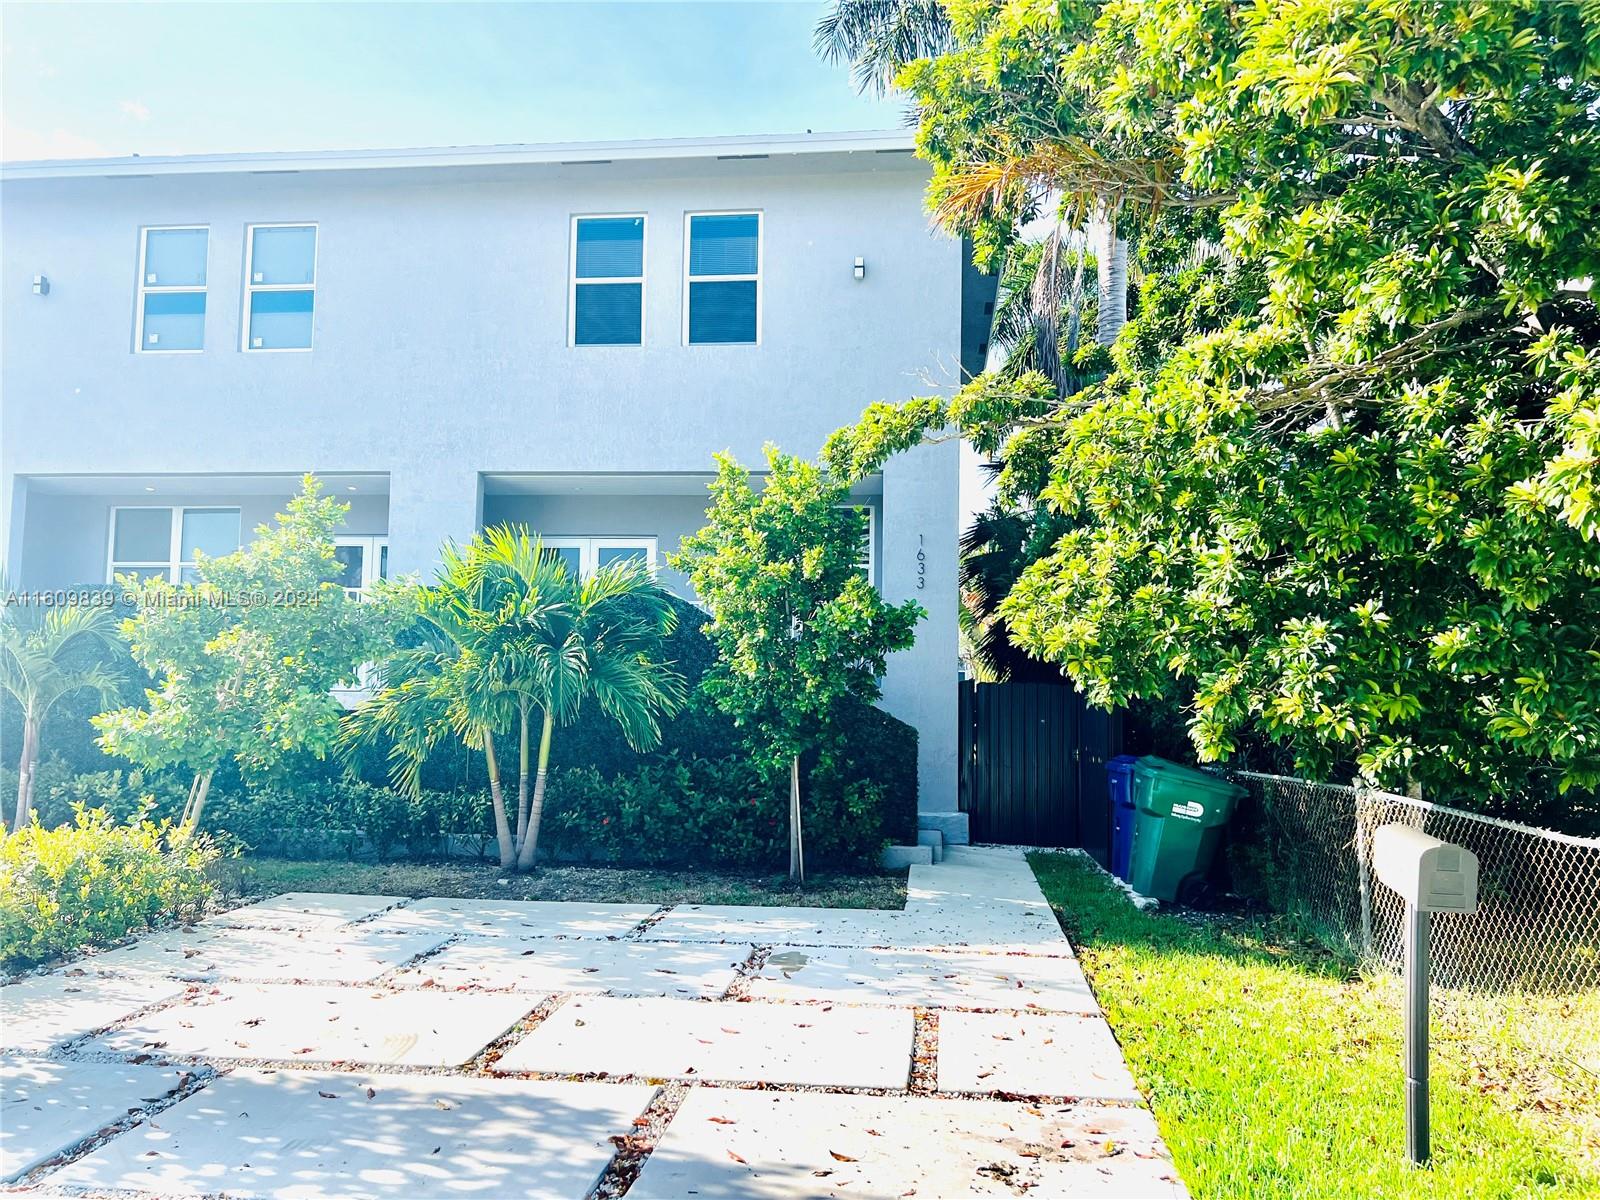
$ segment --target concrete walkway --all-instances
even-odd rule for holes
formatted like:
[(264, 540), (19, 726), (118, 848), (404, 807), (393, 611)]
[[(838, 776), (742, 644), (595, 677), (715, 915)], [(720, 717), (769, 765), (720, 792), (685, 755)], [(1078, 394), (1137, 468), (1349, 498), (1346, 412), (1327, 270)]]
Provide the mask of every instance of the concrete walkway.
[(1020, 851), (953, 847), (939, 866), (913, 866), (904, 911), (514, 902), (288, 894), (0, 988), (0, 1178), (17, 1194), (323, 1197), (772, 1197), (1180, 1197), (1185, 1195), (1102, 1014)]

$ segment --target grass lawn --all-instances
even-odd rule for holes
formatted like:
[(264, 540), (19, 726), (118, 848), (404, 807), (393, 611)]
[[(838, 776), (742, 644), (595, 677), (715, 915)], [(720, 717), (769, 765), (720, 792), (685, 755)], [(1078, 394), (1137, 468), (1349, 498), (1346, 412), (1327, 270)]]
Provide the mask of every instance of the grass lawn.
[(473, 862), (407, 863), (378, 864), (337, 860), (296, 860), (248, 857), (224, 863), (222, 883), (226, 895), (251, 898), (293, 891), (528, 900), (755, 905), (795, 905), (840, 908), (903, 908), (905, 901), (906, 871), (861, 875), (821, 874), (810, 876), (803, 887), (792, 884), (786, 876), (760, 876), (686, 871), (584, 867), (545, 867), (524, 876), (503, 872), (496, 865)]
[(1403, 1162), (1402, 985), (1391, 976), (1369, 976), (1277, 922), (1139, 911), (1087, 858), (1038, 852), (1029, 859), (1080, 959), (1195, 1200), (1340, 1198), (1595, 1197), (1600, 1188), (1600, 996), (1532, 1001), (1435, 996), (1432, 1070), (1433, 1163), (1420, 1171)]

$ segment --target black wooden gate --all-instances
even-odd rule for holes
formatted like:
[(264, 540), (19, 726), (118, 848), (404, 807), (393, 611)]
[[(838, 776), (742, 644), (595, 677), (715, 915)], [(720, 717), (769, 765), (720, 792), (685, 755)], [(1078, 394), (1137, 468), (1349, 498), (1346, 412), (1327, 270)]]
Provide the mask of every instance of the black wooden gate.
[(1104, 763), (1115, 754), (1121, 723), (1117, 715), (1088, 707), (1076, 690), (1066, 685), (1046, 683), (975, 684), (963, 681), (960, 685), (960, 807), (968, 814), (972, 841), (1047, 846), (1082, 847), (1103, 863), (1108, 856), (1110, 817)]

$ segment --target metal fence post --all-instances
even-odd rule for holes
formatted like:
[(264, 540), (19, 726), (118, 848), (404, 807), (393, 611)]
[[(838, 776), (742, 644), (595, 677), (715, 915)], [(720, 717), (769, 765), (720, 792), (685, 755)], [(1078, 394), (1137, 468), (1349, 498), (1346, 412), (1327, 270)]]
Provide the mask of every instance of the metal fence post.
[(1407, 904), (1405, 1049), (1406, 1065), (1406, 1099), (1405, 1122), (1407, 1155), (1412, 1164), (1425, 1164), (1430, 1156), (1429, 1119), (1429, 1022), (1431, 913), (1414, 905)]
[(1356, 865), (1360, 911), (1360, 951), (1363, 961), (1370, 962), (1373, 956), (1373, 926), (1371, 880), (1371, 842), (1365, 808), (1365, 790), (1357, 786), (1354, 798)]

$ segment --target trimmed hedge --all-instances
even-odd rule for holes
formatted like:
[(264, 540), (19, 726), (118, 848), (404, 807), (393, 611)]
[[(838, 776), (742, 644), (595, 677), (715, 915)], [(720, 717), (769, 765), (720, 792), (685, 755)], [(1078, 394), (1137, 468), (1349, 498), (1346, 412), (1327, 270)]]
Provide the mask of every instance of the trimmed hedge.
[[(590, 767), (556, 768), (548, 783), (540, 860), (600, 865), (710, 867), (765, 871), (781, 869), (787, 858), (787, 795), (785, 782), (764, 780), (745, 754), (710, 759), (657, 758), (609, 777)], [(293, 858), (433, 858), (471, 853), (483, 859), (494, 854), (491, 806), (487, 790), (425, 791), (417, 797), (349, 778), (317, 791), (273, 789), (214, 793), (206, 808), (205, 827), (213, 837), (236, 849)], [(876, 783), (818, 772), (806, 781), (805, 826), (807, 861), (819, 867), (872, 868), (885, 841), (887, 803)], [(174, 821), (187, 796), (171, 779), (158, 778), (151, 787), (139, 772), (100, 772), (49, 785), (38, 811), (46, 828), (60, 815), (89, 807), (113, 822)]]
[[(746, 757), (744, 735), (730, 717), (716, 710), (698, 692), (699, 681), (716, 659), (716, 648), (702, 630), (710, 616), (689, 602), (672, 597), (680, 621), (666, 644), (665, 654), (695, 690), (688, 708), (663, 726), (663, 740), (659, 749), (641, 756), (630, 748), (616, 726), (591, 705), (574, 725), (557, 731), (552, 747), (552, 767), (590, 769), (607, 779), (629, 775), (644, 766)], [(915, 842), (917, 826), (917, 730), (873, 706), (854, 703), (844, 716), (845, 744), (836, 764), (839, 776), (875, 787), (882, 798), (882, 837), (895, 843)], [(818, 774), (815, 761), (804, 764), (809, 779), (802, 790), (809, 819), (812, 794), (831, 795), (838, 785)]]
[[(553, 774), (548, 787), (541, 837), (544, 858), (590, 864), (777, 870), (785, 866), (788, 851), (787, 788), (763, 778), (744, 755), (715, 759), (660, 759), (608, 778), (590, 767), (565, 768)], [(859, 780), (847, 783), (814, 775), (803, 798), (803, 825), (807, 863), (820, 867), (872, 869), (886, 840), (884, 794), (876, 784)]]

